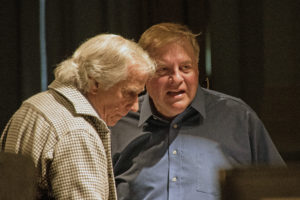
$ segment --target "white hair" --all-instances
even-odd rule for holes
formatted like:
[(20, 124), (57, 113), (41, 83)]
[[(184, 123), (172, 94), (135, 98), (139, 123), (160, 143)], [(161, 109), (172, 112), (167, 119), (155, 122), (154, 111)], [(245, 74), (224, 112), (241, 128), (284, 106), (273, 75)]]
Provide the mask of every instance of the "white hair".
[(152, 74), (155, 70), (155, 64), (145, 51), (136, 43), (118, 35), (110, 34), (100, 34), (84, 42), (74, 53), (72, 57), (60, 63), (55, 70), (55, 79), (63, 83), (71, 84), (84, 93), (89, 92), (90, 83), (90, 78), (95, 79), (103, 89), (108, 89), (117, 83), (127, 78), (128, 72), (128, 68), (130, 65), (137, 64), (137, 71)]

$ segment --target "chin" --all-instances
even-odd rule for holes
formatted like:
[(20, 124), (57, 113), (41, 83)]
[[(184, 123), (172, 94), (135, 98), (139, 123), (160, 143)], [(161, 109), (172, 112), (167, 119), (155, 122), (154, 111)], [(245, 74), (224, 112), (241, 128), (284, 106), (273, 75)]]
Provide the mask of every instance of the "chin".
[(109, 126), (113, 126), (117, 124), (117, 122), (122, 118), (118, 118), (118, 119), (111, 120), (106, 124)]
[(109, 120), (111, 121), (107, 121), (106, 124), (108, 126), (114, 126), (116, 123), (116, 121), (115, 121)]
[(183, 112), (184, 112), (185, 108), (184, 108), (173, 107), (169, 109), (172, 110), (172, 113), (169, 113), (170, 118), (171, 117), (174, 117), (178, 115)]
[(180, 113), (184, 111), (188, 106), (189, 105), (184, 102), (177, 102), (172, 104), (170, 109), (174, 110), (175, 112), (179, 114)]

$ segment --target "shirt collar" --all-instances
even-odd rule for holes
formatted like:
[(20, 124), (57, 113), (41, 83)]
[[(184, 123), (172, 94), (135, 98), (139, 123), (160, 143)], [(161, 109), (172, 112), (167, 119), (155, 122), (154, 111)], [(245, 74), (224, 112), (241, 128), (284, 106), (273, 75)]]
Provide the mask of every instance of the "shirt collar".
[(205, 106), (206, 102), (205, 101), (205, 97), (203, 89), (200, 85), (197, 90), (197, 92), (195, 97), (193, 101), (192, 102), (191, 107), (192, 107), (196, 110), (201, 114), (203, 118), (206, 118), (206, 111)]
[(50, 89), (52, 89), (64, 96), (70, 102), (71, 102), (74, 107), (76, 113), (82, 115), (86, 115), (94, 117), (101, 121), (102, 121), (97, 113), (87, 99), (77, 88), (72, 85), (68, 84), (68, 85), (62, 83), (56, 80), (55, 80), (47, 87)]
[[(201, 114), (203, 118), (206, 118), (205, 102), (205, 98), (203, 90), (199, 85), (196, 95), (191, 104), (192, 109), (193, 108)], [(140, 113), (140, 117), (139, 121), (138, 126), (140, 126), (146, 122), (153, 114), (151, 110), (150, 99), (150, 98), (147, 92), (143, 97), (143, 100), (141, 106)]]
[(139, 121), (138, 126), (141, 126), (146, 120), (152, 116), (152, 114), (150, 102), (150, 98), (148, 93), (147, 93), (143, 96), (143, 100), (141, 106), (140, 113), (140, 117)]

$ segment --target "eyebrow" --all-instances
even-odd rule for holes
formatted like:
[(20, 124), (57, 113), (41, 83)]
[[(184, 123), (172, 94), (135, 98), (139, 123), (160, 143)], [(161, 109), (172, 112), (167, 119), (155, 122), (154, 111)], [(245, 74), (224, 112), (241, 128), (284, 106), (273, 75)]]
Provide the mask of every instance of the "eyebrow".
[(163, 61), (156, 61), (157, 66), (165, 65), (167, 64)]
[(125, 89), (126, 92), (131, 92), (129, 93), (133, 92), (138, 94), (144, 91), (146, 89), (143, 87), (144, 88), (140, 87), (141, 88), (137, 87), (133, 87)]
[(184, 62), (180, 63), (182, 64), (192, 64), (194, 62), (190, 61), (186, 61)]
[[(156, 61), (156, 63), (158, 67), (163, 66), (167, 66), (167, 63), (163, 61)], [(188, 60), (188, 61), (181, 62), (180, 64), (193, 64), (193, 61), (192, 60)]]

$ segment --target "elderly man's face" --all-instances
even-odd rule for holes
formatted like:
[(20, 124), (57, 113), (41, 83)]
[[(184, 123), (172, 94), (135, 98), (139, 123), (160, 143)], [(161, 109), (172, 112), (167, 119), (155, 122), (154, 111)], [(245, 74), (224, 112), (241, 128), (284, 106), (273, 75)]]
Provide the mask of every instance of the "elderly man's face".
[(163, 116), (167, 118), (172, 118), (184, 111), (195, 97), (198, 85), (198, 75), (199, 75), (197, 59), (195, 56), (193, 49), (191, 45), (188, 41), (183, 41), (179, 43), (175, 42), (170, 43), (156, 50), (153, 57), (157, 64), (157, 69), (156, 73), (154, 77), (150, 78), (146, 84), (147, 91), (152, 99), (155, 107), (159, 113)]
[[(107, 90), (103, 90), (100, 86), (95, 95), (88, 94), (88, 98), (93, 106), (96, 110), (102, 119), (106, 122), (108, 126), (114, 126), (121, 118), (127, 114), (130, 110), (135, 112), (138, 111), (138, 94), (144, 90), (145, 85), (148, 75), (144, 73), (139, 72), (135, 70), (129, 70), (129, 72), (127, 80), (122, 81)], [(129, 68), (133, 69), (138, 66), (133, 65)]]

